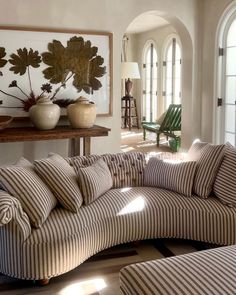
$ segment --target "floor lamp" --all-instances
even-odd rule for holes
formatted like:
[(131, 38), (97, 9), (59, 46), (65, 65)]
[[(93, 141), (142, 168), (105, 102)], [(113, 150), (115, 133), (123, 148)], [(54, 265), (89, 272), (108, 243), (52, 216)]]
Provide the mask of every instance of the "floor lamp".
[(125, 79), (125, 96), (131, 97), (132, 82), (131, 79), (140, 79), (140, 74), (139, 70), (138, 63), (134, 62), (122, 62), (121, 65), (121, 78), (124, 79)]
[[(124, 115), (122, 115), (123, 120), (124, 118), (124, 123), (125, 129), (128, 124), (129, 130), (131, 130), (132, 123), (132, 119), (136, 119), (137, 124), (136, 124), (139, 129), (139, 122), (136, 104), (136, 100), (131, 96), (132, 83), (131, 79), (140, 79), (140, 75), (139, 70), (138, 63), (134, 62), (122, 62), (121, 65), (121, 78), (126, 80), (125, 81), (125, 95), (122, 99), (122, 104), (124, 101), (125, 105), (126, 106), (122, 106), (122, 109), (124, 109)], [(131, 114), (131, 109), (133, 109), (134, 114)], [(133, 106), (131, 106), (131, 101), (133, 104)]]

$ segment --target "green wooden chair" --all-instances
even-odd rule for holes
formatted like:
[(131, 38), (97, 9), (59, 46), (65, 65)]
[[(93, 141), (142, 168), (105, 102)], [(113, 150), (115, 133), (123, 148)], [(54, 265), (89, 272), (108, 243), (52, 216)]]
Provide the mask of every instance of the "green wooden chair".
[(157, 146), (159, 146), (160, 140), (160, 134), (164, 134), (166, 136), (168, 141), (168, 137), (174, 138), (176, 139), (180, 137), (175, 134), (176, 131), (181, 131), (181, 104), (171, 104), (168, 109), (164, 118), (161, 124), (160, 125), (154, 122), (148, 122), (144, 121), (142, 122), (143, 132), (143, 139), (146, 140), (146, 131), (148, 131), (156, 133), (156, 140)]

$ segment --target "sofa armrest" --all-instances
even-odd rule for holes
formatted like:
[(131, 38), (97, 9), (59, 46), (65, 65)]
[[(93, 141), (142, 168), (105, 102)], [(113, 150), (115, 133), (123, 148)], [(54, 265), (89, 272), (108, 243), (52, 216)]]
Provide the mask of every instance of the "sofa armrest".
[(7, 224), (13, 220), (16, 223), (20, 230), (23, 236), (24, 241), (31, 233), (31, 227), (28, 216), (27, 215), (23, 210), (20, 203), (17, 199), (10, 195), (6, 192), (0, 189), (0, 226), (3, 226)]

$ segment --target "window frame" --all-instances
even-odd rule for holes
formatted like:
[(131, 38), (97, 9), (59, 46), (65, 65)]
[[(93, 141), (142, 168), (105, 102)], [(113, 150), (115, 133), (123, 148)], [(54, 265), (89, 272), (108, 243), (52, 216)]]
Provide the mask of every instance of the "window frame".
[[(180, 90), (179, 97), (181, 102), (182, 98), (182, 48), (182, 44), (181, 44), (179, 36), (176, 34), (170, 34), (166, 39), (164, 43), (162, 57), (163, 62), (162, 65), (162, 78), (163, 76), (162, 86), (163, 92), (162, 90), (162, 95), (164, 110), (167, 110), (168, 106), (166, 96), (167, 98), (167, 57), (168, 51), (171, 45), (172, 45), (172, 67), (171, 71), (172, 73), (171, 78), (172, 76), (171, 87), (171, 102), (169, 103), (175, 103), (176, 92), (175, 88), (176, 66), (176, 45), (178, 44), (180, 51)], [(175, 61), (173, 62), (173, 57)]]
[[(152, 51), (156, 53), (157, 60), (156, 67), (157, 78), (150, 79), (150, 94), (151, 97), (150, 102), (150, 106), (152, 105), (153, 105), (153, 96), (151, 88), (153, 89), (153, 84), (155, 80), (156, 82), (156, 86), (157, 90), (155, 95), (157, 108), (154, 112), (151, 107), (150, 108), (150, 120), (148, 121), (153, 121), (157, 118), (158, 104), (158, 81), (159, 71), (158, 73), (159, 67), (159, 56), (157, 47), (155, 42), (153, 39), (149, 39), (145, 44), (143, 48), (142, 61), (142, 120), (147, 120), (146, 110), (147, 102), (146, 104), (147, 99), (147, 95), (146, 90), (147, 89), (146, 85), (147, 81), (146, 76), (146, 68), (147, 54), (151, 46), (153, 46), (154, 51)], [(150, 78), (152, 77), (153, 72), (151, 69), (150, 74)]]

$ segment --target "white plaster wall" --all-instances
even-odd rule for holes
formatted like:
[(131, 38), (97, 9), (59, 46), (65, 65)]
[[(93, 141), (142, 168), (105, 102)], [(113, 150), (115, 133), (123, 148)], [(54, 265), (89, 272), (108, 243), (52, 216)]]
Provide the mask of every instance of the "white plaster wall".
[[(121, 90), (120, 75), (121, 43), (122, 37), (127, 27), (135, 17), (144, 12), (152, 10), (155, 11), (177, 27), (182, 29), (181, 33), (181, 37), (186, 40), (191, 38), (193, 41), (193, 47), (195, 52), (195, 37), (197, 25), (196, 19), (197, 0), (145, 0), (102, 0), (98, 1), (94, 0), (36, 0), (0, 0), (0, 25), (13, 26), (34, 27), (68, 29), (108, 31), (113, 33), (113, 66), (114, 70), (113, 83), (113, 117), (109, 118), (98, 118), (96, 123), (111, 128), (110, 136), (92, 140), (92, 153), (117, 152), (120, 150), (120, 104)], [(46, 156), (49, 151), (58, 152), (62, 154), (67, 154), (67, 143), (64, 141), (59, 144), (52, 142), (32, 143), (22, 144), (18, 143), (14, 144), (0, 144), (0, 164), (15, 160), (22, 155), (31, 159)], [(186, 68), (186, 80), (189, 86), (185, 91), (185, 96), (189, 98), (189, 103), (184, 104), (186, 108), (185, 113), (186, 114), (184, 131), (186, 139), (185, 145), (188, 145), (192, 136), (192, 130), (187, 124), (188, 120), (191, 120), (192, 94), (192, 76), (188, 81), (189, 71), (192, 71), (192, 56), (188, 53), (192, 50), (186, 46), (187, 53), (185, 62)]]
[(215, 51), (217, 27), (222, 14), (226, 8), (229, 4), (236, 1), (228, 0), (208, 0), (204, 2), (202, 18), (203, 28), (202, 49), (203, 47), (202, 54), (202, 107), (201, 111), (202, 113), (201, 128), (202, 140), (212, 142), (213, 138), (213, 113), (215, 106), (216, 108), (217, 99), (214, 95), (214, 73), (215, 67), (216, 51)]

